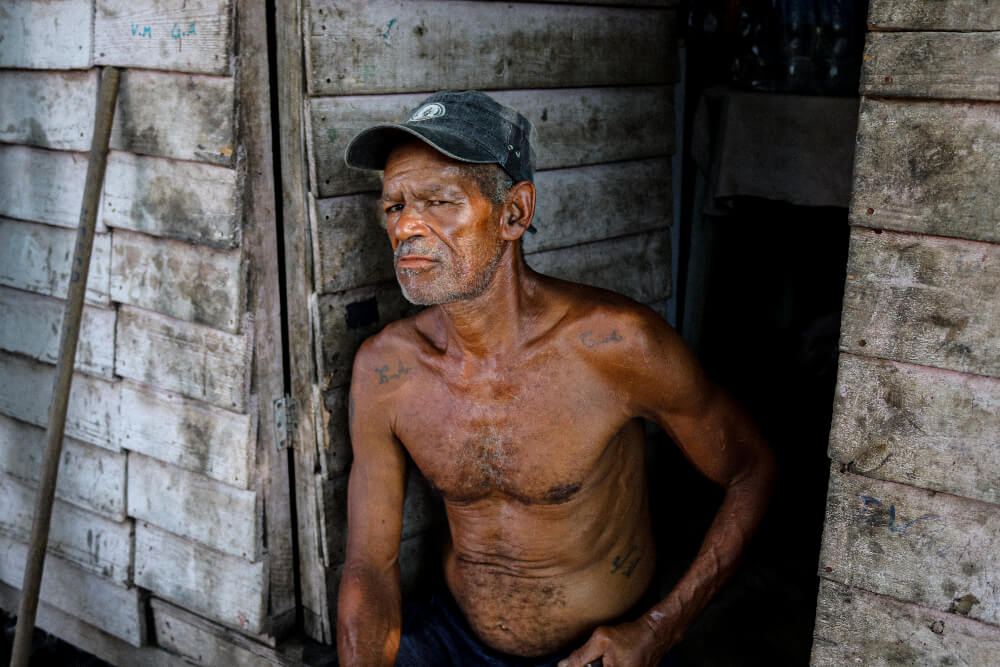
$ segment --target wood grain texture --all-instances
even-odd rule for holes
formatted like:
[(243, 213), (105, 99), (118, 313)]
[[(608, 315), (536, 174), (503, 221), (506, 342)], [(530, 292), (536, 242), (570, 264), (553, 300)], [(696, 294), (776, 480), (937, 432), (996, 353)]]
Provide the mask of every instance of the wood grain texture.
[(820, 584), (813, 646), (810, 664), (819, 667), (830, 665), (861, 664), (882, 667), (893, 665), (990, 665), (1000, 663), (1000, 629), (953, 614), (946, 613), (821, 579)]
[(954, 613), (995, 625), (1000, 621), (1000, 583), (995, 579), (1000, 551), (1000, 507), (994, 505), (841, 472), (835, 462), (831, 468), (825, 525), (818, 569), (822, 576), (844, 584), (942, 611)]
[[(58, 500), (53, 505), (47, 550), (49, 554), (56, 554), (86, 571), (125, 587), (131, 584), (131, 569), (133, 552), (132, 521), (116, 522)], [(0, 475), (0, 505), (4, 510), (0, 517), (0, 533), (20, 542), (29, 543), (38, 490), (25, 485), (6, 475)]]
[[(146, 632), (145, 611), (139, 589), (121, 587), (102, 577), (96, 576), (77, 567), (60, 557), (50, 554), (46, 558), (44, 575), (41, 584), (40, 600), (76, 618), (85, 619), (90, 624), (134, 646), (145, 644)], [(18, 589), (21, 585), (27, 553), (27, 545), (0, 534), (0, 581)]]
[(1000, 245), (953, 239), (886, 232), (855, 228), (851, 235), (840, 339), (841, 349), (853, 353), (996, 377), (1000, 375), (1000, 271)]
[(23, 0), (19, 2), (5, 2), (0, 10), (0, 67), (7, 68), (52, 69), (82, 69), (91, 65), (92, 29), (92, 0), (64, 0), (56, 3), (43, 0)]
[(115, 151), (109, 155), (101, 206), (101, 221), (108, 226), (222, 248), (233, 248), (239, 245), (240, 234), (235, 171), (224, 167), (141, 156)]
[[(4, 167), (0, 172), (0, 215), (65, 227), (76, 228), (79, 223), (80, 212), (87, 166), (87, 154), (47, 150), (17, 145), (0, 145), (0, 162)], [(99, 233), (107, 230), (99, 220), (96, 228)]]
[(94, 28), (94, 64), (199, 73), (225, 74), (230, 72), (233, 46), (231, 0), (149, 0), (139, 3), (128, 0), (96, 0)]
[(669, 232), (666, 228), (638, 234), (527, 255), (525, 259), (530, 267), (543, 274), (619, 292), (645, 304), (665, 298), (670, 295), (671, 285)]
[(237, 412), (246, 412), (249, 393), (252, 358), (252, 326), (246, 325), (244, 334), (238, 335), (124, 305), (119, 308), (115, 342), (115, 372), (119, 375)]
[(866, 41), (860, 88), (863, 94), (880, 96), (983, 100), (1000, 100), (1000, 32), (869, 32)]
[(137, 306), (176, 318), (203, 324), (237, 334), (244, 310), (244, 271), (239, 250), (221, 250), (124, 231), (117, 229), (112, 239), (110, 292), (113, 300)]
[(995, 453), (996, 443), (1000, 441), (1000, 380), (984, 377), (844, 354), (840, 359), (829, 452), (832, 459), (868, 476), (1000, 504), (1000, 461)]
[(128, 470), (128, 511), (129, 515), (228, 554), (251, 561), (259, 561), (261, 556), (261, 535), (259, 529), (262, 519), (258, 511), (257, 494), (252, 491), (238, 489), (208, 478), (130, 451)]
[(48, 71), (10, 70), (0, 71), (0, 88), (4, 93), (0, 98), (0, 141), (54, 149), (89, 152), (93, 126), (98, 77), (96, 69), (88, 71)]
[(123, 447), (242, 489), (250, 488), (256, 424), (253, 410), (248, 414), (239, 414), (227, 411), (196, 401), (129, 381), (122, 381), (121, 386), (121, 417), (115, 427), (116, 442)]
[(253, 563), (213, 550), (159, 529), (145, 521), (136, 521), (135, 579), (137, 584), (182, 607), (235, 628), (250, 632), (259, 632), (264, 623), (267, 573), (264, 562)]
[[(64, 438), (56, 489), (56, 498), (91, 511), (117, 522), (125, 520), (126, 456), (125, 452), (114, 452), (70, 438)], [(46, 439), (45, 429), (0, 415), (0, 470), (30, 485), (38, 485)]]
[[(55, 364), (58, 359), (61, 331), (65, 301), (24, 291), (0, 287), (0, 348), (25, 355), (44, 362)], [(116, 313), (114, 309), (85, 306), (82, 314), (74, 368), (79, 371), (113, 380), (115, 358), (114, 339)]]
[[(396, 0), (338, 3), (316, 0), (308, 6), (307, 46), (310, 66), (307, 76), (311, 95), (415, 92), (449, 89), (544, 88), (556, 83), (566, 87), (663, 83), (677, 78), (673, 12), (654, 10), (449, 1), (413, 3)], [(626, 41), (630, 49), (621, 48)]]
[(1000, 242), (1000, 218), (990, 213), (1000, 210), (1000, 188), (995, 184), (1000, 170), (1000, 105), (912, 100), (886, 100), (862, 98), (855, 158), (855, 178), (850, 210), (851, 224), (996, 242)]
[(314, 283), (318, 293), (333, 293), (365, 285), (369, 285), (394, 279), (391, 249), (384, 227), (384, 217), (379, 210), (376, 196), (371, 193), (317, 200), (309, 197), (311, 207), (309, 218), (312, 224)]
[[(65, 299), (71, 274), (70, 268), (76, 241), (76, 231), (38, 224), (0, 218), (0, 284)], [(110, 303), (111, 234), (95, 234), (87, 283), (86, 298), (89, 303), (106, 305)]]
[(349, 434), (348, 405), (350, 387), (345, 385), (324, 390), (319, 401), (317, 401), (318, 408), (314, 417), (316, 422), (315, 428), (319, 438), (317, 458), (320, 464), (320, 473), (324, 479), (329, 479), (336, 475), (345, 473), (353, 458)]
[(1000, 30), (1000, 7), (996, 3), (984, 2), (980, 0), (950, 0), (946, 2), (915, 2), (911, 0), (872, 0), (869, 7), (868, 20), (869, 26), (885, 29), (906, 30), (991, 31)]
[[(55, 366), (0, 351), (0, 377), (5, 378), (0, 384), (0, 413), (37, 426), (47, 427), (49, 406), (55, 375)], [(66, 436), (117, 451), (113, 430), (118, 418), (118, 392), (119, 382), (111, 382), (76, 372), (73, 377), (65, 429)]]
[[(673, 91), (667, 86), (638, 86), (626, 88), (545, 89), (490, 91), (490, 95), (501, 103), (516, 109), (534, 124), (538, 132), (537, 161), (536, 169), (543, 170), (661, 156), (674, 153)], [(313, 195), (324, 197), (378, 190), (382, 187), (378, 174), (349, 168), (343, 160), (347, 144), (358, 132), (377, 122), (399, 122), (427, 95), (413, 94), (314, 98), (309, 101), (309, 124)]]

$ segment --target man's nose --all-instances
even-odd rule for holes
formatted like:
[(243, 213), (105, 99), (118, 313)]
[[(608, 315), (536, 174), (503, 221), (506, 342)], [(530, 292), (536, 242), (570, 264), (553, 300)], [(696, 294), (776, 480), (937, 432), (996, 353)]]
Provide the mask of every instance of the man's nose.
[(405, 205), (401, 211), (395, 222), (392, 226), (392, 230), (395, 242), (404, 242), (416, 237), (426, 236), (428, 232), (425, 219), (422, 211), (411, 205)]

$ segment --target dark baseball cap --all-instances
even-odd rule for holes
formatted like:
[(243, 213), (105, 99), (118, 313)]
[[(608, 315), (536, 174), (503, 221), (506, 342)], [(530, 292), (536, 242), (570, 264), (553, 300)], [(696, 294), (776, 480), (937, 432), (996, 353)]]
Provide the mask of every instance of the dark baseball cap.
[(369, 170), (382, 170), (390, 151), (401, 142), (413, 138), (420, 139), (442, 153), (456, 160), (472, 163), (496, 163), (517, 182), (533, 180), (535, 161), (535, 128), (522, 114), (479, 91), (441, 91), (423, 100), (402, 123), (378, 123), (364, 130), (352, 139), (346, 150), (345, 161), (351, 167)]

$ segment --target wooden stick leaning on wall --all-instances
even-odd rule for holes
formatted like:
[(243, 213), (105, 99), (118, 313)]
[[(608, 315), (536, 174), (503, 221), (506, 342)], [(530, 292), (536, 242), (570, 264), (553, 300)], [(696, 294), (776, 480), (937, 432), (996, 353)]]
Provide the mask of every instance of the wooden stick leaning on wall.
[(79, 224), (63, 321), (57, 370), (49, 414), (49, 424), (30, 541), (24, 576), (10, 667), (27, 667), (29, 658), (43, 570), (74, 365), (100, 195), (106, 168), (110, 134), (118, 91), (120, 71), (113, 67), (105, 67), (102, 72), (95, 122)]

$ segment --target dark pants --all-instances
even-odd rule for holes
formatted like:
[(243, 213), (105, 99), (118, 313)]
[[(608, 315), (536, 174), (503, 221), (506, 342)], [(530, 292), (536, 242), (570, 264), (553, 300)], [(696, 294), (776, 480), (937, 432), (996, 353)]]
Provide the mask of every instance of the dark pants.
[[(559, 653), (531, 658), (510, 655), (491, 649), (478, 638), (468, 624), (450, 593), (442, 586), (426, 600), (404, 604), (402, 633), (396, 667), (553, 667), (579, 647), (572, 646)], [(633, 620), (646, 611), (656, 602), (655, 596), (645, 595), (636, 606), (616, 622)], [(661, 662), (661, 667), (666, 667), (671, 664), (668, 657)]]

